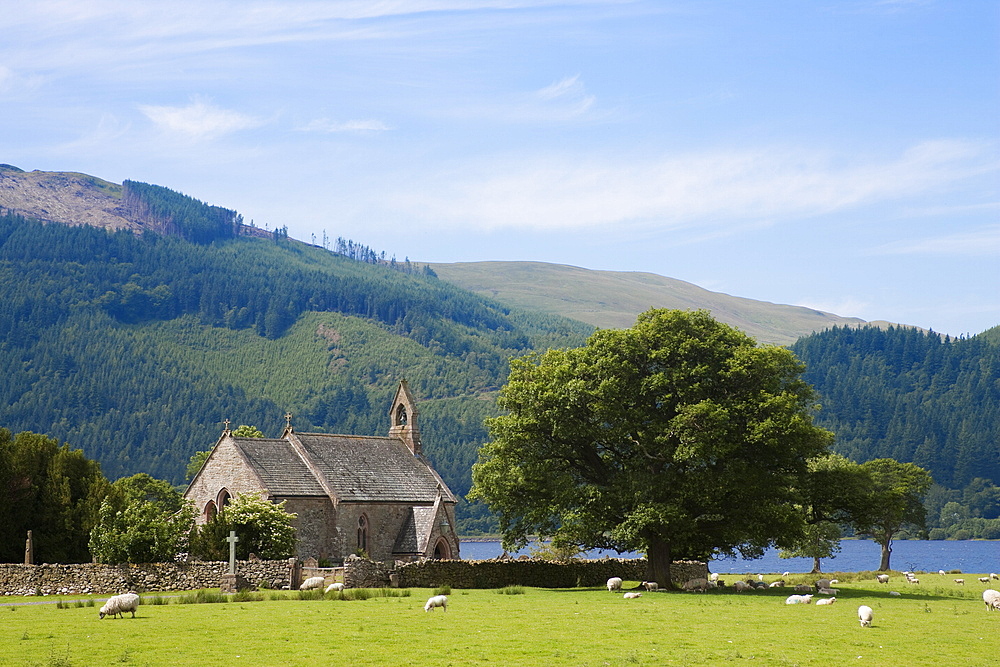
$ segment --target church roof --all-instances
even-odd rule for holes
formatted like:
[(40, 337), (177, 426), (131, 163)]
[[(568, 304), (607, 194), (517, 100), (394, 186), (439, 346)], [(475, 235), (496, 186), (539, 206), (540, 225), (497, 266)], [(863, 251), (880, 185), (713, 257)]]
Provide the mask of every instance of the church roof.
[(440, 491), (445, 501), (456, 502), (455, 498), (422, 456), (415, 456), (400, 438), (288, 432), (284, 439), (231, 438), (271, 496), (326, 496), (328, 488), (339, 502), (381, 502), (434, 503)]
[(325, 491), (310, 469), (297, 453), (291, 443), (284, 439), (246, 438), (233, 437), (234, 444), (242, 453), (248, 463), (260, 478), (264, 487), (273, 495), (298, 496), (325, 495)]
[[(426, 502), (433, 503), (443, 485), (426, 461), (414, 455), (400, 439), (388, 437), (298, 433), (288, 436), (298, 440), (313, 463), (326, 478), (335, 495), (342, 501)], [(443, 491), (449, 500), (455, 501), (445, 487)]]
[(426, 552), (428, 539), (437, 513), (437, 506), (424, 506), (422, 507), (411, 507), (404, 520), (393, 547), (393, 554), (400, 555), (422, 554)]

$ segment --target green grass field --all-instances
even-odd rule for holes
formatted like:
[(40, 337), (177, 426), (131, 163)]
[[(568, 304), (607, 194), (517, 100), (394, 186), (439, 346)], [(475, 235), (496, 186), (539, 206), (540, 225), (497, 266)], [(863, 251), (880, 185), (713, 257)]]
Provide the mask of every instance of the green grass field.
[[(298, 599), (298, 594), (263, 592), (263, 600), (196, 604), (191, 599), (144, 594), (136, 618), (98, 620), (97, 606), (38, 604), (0, 607), (0, 664), (5, 665), (502, 665), (824, 665), (935, 666), (1000, 665), (1000, 613), (987, 611), (980, 597), (986, 586), (967, 573), (964, 588), (937, 574), (922, 576), (921, 585), (909, 585), (896, 575), (888, 586), (866, 581), (843, 582), (835, 605), (785, 605), (788, 588), (738, 594), (731, 590), (705, 593), (647, 593), (633, 601), (602, 589), (553, 589), (515, 588), (504, 591), (452, 590), (447, 611), (422, 611), (431, 589), (412, 589), (407, 597), (373, 597), (364, 600)], [(874, 627), (861, 629), (856, 617), (859, 604), (870, 605), (875, 611)], [(3, 603), (38, 602), (38, 598), (4, 598)], [(810, 582), (814, 577), (799, 574), (791, 579)], [(901, 597), (889, 597), (888, 590), (900, 591)]]

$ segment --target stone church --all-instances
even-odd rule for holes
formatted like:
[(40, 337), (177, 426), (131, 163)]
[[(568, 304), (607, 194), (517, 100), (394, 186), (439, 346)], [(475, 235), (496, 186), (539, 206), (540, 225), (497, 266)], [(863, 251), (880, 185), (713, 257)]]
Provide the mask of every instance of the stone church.
[(295, 432), (290, 415), (283, 435), (277, 439), (234, 437), (228, 425), (184, 495), (199, 510), (198, 523), (205, 523), (238, 494), (258, 494), (274, 502), (286, 501), (285, 510), (297, 514), (297, 557), (336, 560), (364, 551), (371, 559), (380, 561), (459, 558), (459, 540), (455, 531), (456, 498), (422, 454), (415, 402), (404, 379), (398, 387), (390, 409), (388, 437)]

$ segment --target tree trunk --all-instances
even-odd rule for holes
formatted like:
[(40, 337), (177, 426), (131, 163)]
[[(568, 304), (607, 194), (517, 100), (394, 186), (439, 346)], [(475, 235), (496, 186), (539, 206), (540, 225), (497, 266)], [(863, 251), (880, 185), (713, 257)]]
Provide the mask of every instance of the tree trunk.
[(671, 577), (671, 567), (672, 559), (670, 542), (660, 539), (654, 539), (649, 542), (647, 553), (647, 564), (646, 573), (647, 581), (656, 582), (660, 588), (676, 588), (673, 584)]
[(890, 571), (890, 558), (892, 550), (891, 545), (891, 536), (881, 543), (881, 561), (879, 571)]
[(814, 557), (814, 561), (813, 568), (810, 574), (817, 574), (822, 572), (821, 567), (821, 559), (818, 557)]

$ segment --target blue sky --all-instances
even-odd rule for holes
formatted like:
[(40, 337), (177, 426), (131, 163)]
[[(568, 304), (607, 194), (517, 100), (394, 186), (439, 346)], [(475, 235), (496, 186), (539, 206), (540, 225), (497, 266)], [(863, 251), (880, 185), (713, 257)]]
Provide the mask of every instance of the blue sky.
[(0, 160), (29, 170), (80, 171), (118, 183), (127, 178), (166, 186), (212, 204), (236, 209), (261, 227), (287, 226), (291, 236), (308, 241), (342, 236), (415, 261), (535, 260), (608, 270), (653, 272), (738, 296), (916, 325), (955, 335), (974, 334), (1000, 323), (1000, 4), (993, 0), (687, 1), (565, 0), (558, 2), (436, 0), (302, 1), (0, 0)]

